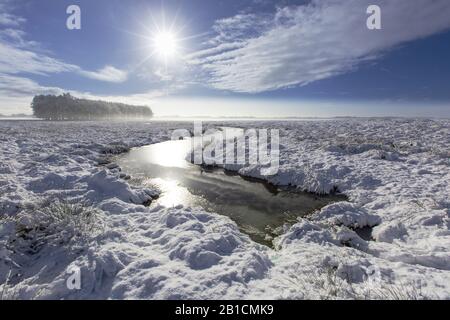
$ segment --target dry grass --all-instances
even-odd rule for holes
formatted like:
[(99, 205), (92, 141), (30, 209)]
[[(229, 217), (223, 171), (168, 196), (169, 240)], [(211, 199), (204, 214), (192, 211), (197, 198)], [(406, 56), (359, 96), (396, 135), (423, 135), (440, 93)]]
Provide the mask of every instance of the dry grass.
[(298, 296), (302, 299), (341, 300), (425, 300), (433, 298), (424, 294), (421, 289), (421, 286), (416, 283), (400, 284), (390, 282), (386, 279), (373, 283), (369, 281), (365, 281), (361, 283), (352, 283), (348, 278), (337, 275), (337, 268), (329, 266), (325, 267), (321, 267), (314, 271), (303, 275), (299, 265), (297, 271), (289, 273), (289, 278), (285, 279), (289, 288), (295, 287), (298, 292)]
[(14, 223), (15, 227), (14, 233), (10, 238), (8, 245), (8, 249), (14, 253), (20, 253), (28, 255), (32, 255), (38, 253), (45, 245), (64, 246), (75, 244), (79, 244), (87, 241), (97, 234), (103, 232), (104, 228), (103, 222), (99, 211), (92, 207), (78, 203), (72, 203), (56, 199), (57, 200), (48, 200), (37, 205), (28, 207), (14, 217), (9, 218), (8, 221)]

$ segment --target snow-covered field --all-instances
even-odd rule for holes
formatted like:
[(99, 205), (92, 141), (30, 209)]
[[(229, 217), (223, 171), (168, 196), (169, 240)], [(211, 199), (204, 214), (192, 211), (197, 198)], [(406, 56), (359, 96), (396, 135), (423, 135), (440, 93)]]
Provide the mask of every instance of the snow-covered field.
[[(332, 204), (295, 224), (276, 240), (276, 251), (254, 243), (228, 218), (196, 208), (143, 206), (155, 196), (156, 190), (132, 187), (128, 184), (124, 173), (107, 161), (111, 154), (123, 152), (129, 148), (168, 140), (172, 129), (192, 127), (192, 123), (149, 122), (144, 123), (52, 123), (37, 121), (0, 121), (0, 299), (77, 299), (81, 298), (146, 299), (305, 299), (368, 298), (377, 299), (450, 298), (450, 120), (406, 120), (354, 119), (346, 120), (284, 122), (243, 122), (225, 124), (245, 127), (281, 129), (280, 172), (269, 180), (276, 185), (293, 185), (312, 192), (328, 192), (336, 187), (349, 197), (349, 201)], [(66, 283), (73, 266), (81, 269), (81, 290), (69, 290)], [(364, 241), (352, 229), (373, 226), (373, 241)], [(237, 168), (242, 175), (260, 177), (260, 166)]]

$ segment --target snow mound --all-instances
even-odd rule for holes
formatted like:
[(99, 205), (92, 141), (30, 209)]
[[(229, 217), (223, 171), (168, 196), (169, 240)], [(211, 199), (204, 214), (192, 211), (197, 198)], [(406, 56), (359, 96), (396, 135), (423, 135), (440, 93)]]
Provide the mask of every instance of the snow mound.
[(338, 203), (330, 204), (323, 209), (317, 214), (312, 217), (312, 221), (319, 221), (333, 225), (343, 225), (355, 229), (366, 227), (373, 227), (381, 223), (381, 218), (378, 216), (369, 214), (366, 210), (352, 203), (348, 202), (340, 202)]
[(142, 204), (152, 200), (153, 192), (149, 189), (133, 189), (124, 181), (120, 180), (114, 175), (109, 174), (105, 169), (93, 175), (80, 179), (80, 182), (86, 182), (89, 190), (87, 197), (89, 199), (97, 202), (105, 199), (116, 198), (126, 202), (130, 202), (136, 204)]
[(405, 226), (400, 222), (395, 221), (393, 222), (389, 223), (378, 227), (374, 229), (373, 236), (376, 241), (383, 242), (391, 243), (395, 240), (397, 239), (401, 240), (403, 237), (407, 236), (408, 232)]

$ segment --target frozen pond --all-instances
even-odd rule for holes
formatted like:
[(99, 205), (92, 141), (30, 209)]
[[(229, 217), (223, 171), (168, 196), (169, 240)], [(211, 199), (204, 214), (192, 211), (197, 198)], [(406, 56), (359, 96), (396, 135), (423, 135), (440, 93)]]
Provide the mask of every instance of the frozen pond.
[(219, 169), (206, 170), (185, 160), (191, 149), (191, 140), (179, 140), (160, 143), (133, 149), (129, 152), (117, 158), (116, 161), (127, 174), (131, 175), (135, 182), (145, 186), (155, 186), (161, 191), (161, 195), (152, 205), (159, 204), (170, 207), (180, 205), (194, 207), (201, 207), (208, 211), (228, 216), (237, 223), (243, 233), (247, 233), (254, 241), (271, 246), (271, 239), (280, 232), (284, 224), (295, 222), (297, 217), (308, 214), (332, 202), (344, 199), (340, 196), (317, 196), (312, 194), (285, 189), (283, 190), (263, 182), (244, 178), (236, 174)]

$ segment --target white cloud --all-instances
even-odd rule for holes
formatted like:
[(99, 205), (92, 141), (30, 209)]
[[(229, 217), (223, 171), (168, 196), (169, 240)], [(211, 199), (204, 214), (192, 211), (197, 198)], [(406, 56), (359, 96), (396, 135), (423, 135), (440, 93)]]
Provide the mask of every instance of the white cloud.
[(27, 50), (17, 47), (5, 42), (0, 39), (0, 73), (16, 74), (20, 73), (45, 74), (77, 71), (79, 67), (69, 64), (63, 62), (40, 53)]
[[(192, 55), (191, 64), (198, 65), (208, 74), (208, 83), (215, 88), (240, 92), (260, 92), (295, 86), (299, 86), (354, 70), (361, 62), (376, 58), (388, 50), (404, 43), (432, 35), (450, 28), (450, 1), (446, 0), (395, 0), (376, 0), (382, 11), (382, 30), (371, 31), (366, 28), (366, 10), (373, 0), (314, 0), (305, 5), (280, 8), (272, 15), (242, 14), (217, 21), (214, 28), (217, 34), (209, 42), (212, 46), (207, 49)], [(235, 47), (236, 42), (241, 45)]]
[(244, 47), (246, 43), (244, 42), (232, 42), (228, 43), (222, 43), (217, 45), (217, 46), (202, 50), (193, 53), (187, 56), (186, 60), (191, 64), (200, 64), (204, 61), (205, 57), (209, 57), (212, 56), (228, 51)]
[(0, 72), (0, 94), (3, 96), (7, 96), (11, 98), (15, 97), (19, 97), (30, 96), (37, 94), (59, 94), (63, 92), (63, 90), (59, 88), (55, 87), (47, 87), (41, 86), (36, 82), (32, 80), (27, 78), (9, 75), (1, 74)]
[(11, 6), (8, 0), (0, 3), (0, 24), (8, 27), (0, 29), (0, 73), (13, 75), (24, 73), (46, 75), (54, 73), (71, 72), (95, 80), (109, 82), (123, 82), (127, 80), (127, 72), (108, 65), (96, 71), (85, 70), (79, 66), (65, 62), (59, 59), (51, 57), (48, 52), (40, 49), (40, 45), (34, 41), (30, 41), (26, 39), (26, 33), (22, 30), (21, 26), (26, 20), (10, 13), (6, 7), (7, 2)]
[(5, 27), (17, 27), (26, 22), (26, 21), (27, 20), (22, 17), (15, 15), (8, 11), (7, 6), (11, 6), (11, 1), (7, 0), (0, 0), (0, 26)]
[(7, 26), (18, 26), (26, 21), (25, 20), (25, 19), (6, 13), (1, 13), (0, 11), (0, 25)]
[(30, 79), (12, 75), (0, 74), (0, 113), (4, 114), (25, 113), (31, 113), (30, 104), (34, 95), (39, 94), (61, 94), (65, 90), (55, 87), (45, 87), (41, 86), (36, 82)]
[(78, 72), (82, 75), (95, 80), (118, 83), (126, 81), (128, 77), (128, 75), (126, 71), (120, 70), (112, 66), (105, 66), (105, 67), (99, 70), (95, 71), (89, 71), (81, 70)]
[(21, 36), (20, 32), (8, 30), (4, 30), (0, 34), (0, 73), (14, 74), (25, 73), (45, 75), (55, 73), (68, 72), (77, 73), (85, 77), (99, 81), (112, 82), (123, 82), (127, 80), (127, 72), (116, 68), (112, 66), (108, 66), (96, 71), (88, 71), (83, 69), (76, 65), (66, 63), (58, 59), (50, 57), (46, 54), (38, 51), (34, 51), (17, 46), (2, 40), (6, 35), (17, 40), (22, 45), (26, 43)]

